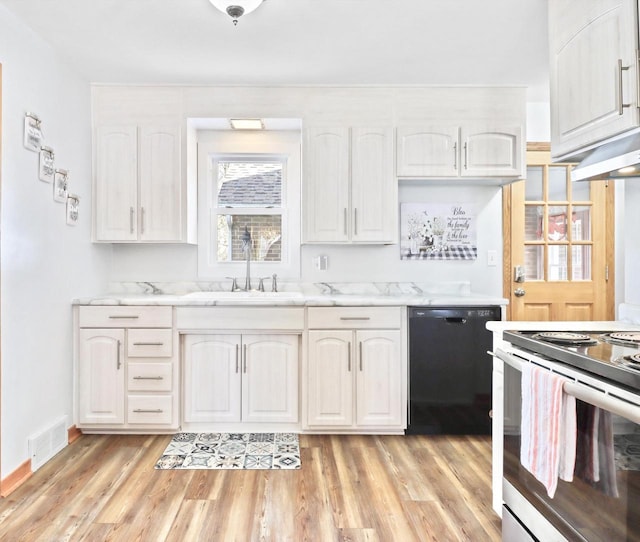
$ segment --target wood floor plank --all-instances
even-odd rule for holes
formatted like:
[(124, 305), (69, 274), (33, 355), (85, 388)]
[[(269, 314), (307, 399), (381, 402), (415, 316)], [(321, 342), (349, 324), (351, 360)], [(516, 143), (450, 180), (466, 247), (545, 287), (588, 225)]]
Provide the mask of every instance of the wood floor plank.
[(500, 540), (500, 520), (491, 510), (490, 441), (489, 437), (383, 436), (351, 435), (300, 435), (302, 468), (298, 470), (251, 471), (247, 470), (157, 470), (153, 468), (171, 436), (84, 435), (40, 469), (26, 483), (0, 502), (0, 540), (12, 542), (132, 542), (189, 542), (212, 541), (320, 542), (496, 541)]

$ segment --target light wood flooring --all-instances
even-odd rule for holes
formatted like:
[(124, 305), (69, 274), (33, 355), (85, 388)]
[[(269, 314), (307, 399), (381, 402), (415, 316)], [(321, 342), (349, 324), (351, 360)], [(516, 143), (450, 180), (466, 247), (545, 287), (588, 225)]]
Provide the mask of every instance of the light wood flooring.
[(171, 436), (124, 436), (84, 435), (46, 464), (18, 489), (0, 502), (0, 541), (121, 541), (125, 542), (198, 541), (316, 541), (320, 542), (339, 541), (468, 541), (479, 542), (500, 540), (500, 520), (491, 509), (490, 439), (486, 437), (418, 436), (372, 436), (300, 435), (302, 468), (298, 470), (153, 470)]

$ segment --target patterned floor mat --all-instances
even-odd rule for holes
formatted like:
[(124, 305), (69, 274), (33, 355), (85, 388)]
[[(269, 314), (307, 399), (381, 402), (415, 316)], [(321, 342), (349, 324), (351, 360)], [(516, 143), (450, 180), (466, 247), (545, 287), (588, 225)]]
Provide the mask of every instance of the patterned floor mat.
[(176, 433), (156, 464), (154, 469), (299, 469), (301, 465), (298, 436), (294, 433)]

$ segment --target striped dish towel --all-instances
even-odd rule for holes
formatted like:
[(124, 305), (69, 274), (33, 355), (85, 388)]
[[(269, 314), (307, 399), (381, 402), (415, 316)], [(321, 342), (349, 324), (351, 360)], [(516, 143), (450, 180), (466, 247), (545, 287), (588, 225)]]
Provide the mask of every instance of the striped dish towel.
[(545, 369), (540, 368), (529, 363), (524, 363), (522, 369), (522, 401), (520, 461), (522, 465), (544, 485), (550, 498), (554, 497), (559, 478), (566, 481), (572, 481), (575, 464), (577, 430), (576, 413), (576, 398), (563, 392), (563, 385), (566, 379)]

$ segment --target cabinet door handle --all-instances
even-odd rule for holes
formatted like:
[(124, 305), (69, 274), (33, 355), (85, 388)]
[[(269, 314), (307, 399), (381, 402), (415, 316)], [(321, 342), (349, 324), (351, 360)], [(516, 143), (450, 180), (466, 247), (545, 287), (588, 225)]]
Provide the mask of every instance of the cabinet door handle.
[(161, 413), (164, 411), (161, 409), (134, 409), (133, 413)]
[(344, 235), (347, 235), (347, 208), (344, 208), (344, 221), (343, 219), (344, 227)]
[(239, 371), (239, 346), (240, 345), (236, 344), (236, 367), (235, 369), (236, 375)]
[(354, 208), (354, 235), (358, 236), (358, 225), (357, 212), (357, 208)]
[(118, 371), (121, 367), (121, 344), (122, 344), (120, 340), (117, 340), (117, 369)]
[(243, 371), (246, 375), (247, 372), (247, 344), (243, 345)]
[(141, 207), (141, 234), (142, 236), (145, 232), (145, 208), (143, 207)]
[(365, 321), (370, 320), (370, 317), (340, 317), (340, 320), (345, 321)]
[(164, 379), (164, 377), (162, 376), (134, 376), (133, 379), (136, 380), (153, 380), (160, 381)]
[(130, 207), (130, 233), (133, 234), (134, 232), (134, 214), (135, 212), (133, 207)]
[(623, 71), (626, 71), (630, 69), (630, 66), (623, 66), (622, 59), (618, 59), (618, 68), (617, 72), (618, 80), (617, 79), (618, 87), (618, 113), (621, 117), (624, 112), (624, 108), (632, 105), (628, 103), (624, 103), (623, 82)]
[(468, 167), (468, 152), (467, 143), (465, 142), (463, 147), (464, 149), (464, 169), (466, 170)]
[(109, 315), (109, 319), (137, 319), (140, 317), (137, 315)]
[(133, 345), (136, 346), (162, 346), (165, 344), (162, 342), (134, 342)]
[(348, 372), (351, 372), (351, 350), (352, 350), (351, 346), (351, 342), (348, 342)]
[(453, 149), (454, 158), (453, 167), (456, 172), (458, 168), (457, 159), (457, 142), (454, 142)]
[(360, 341), (359, 344), (359, 368), (362, 373), (363, 368), (362, 349), (362, 341)]

